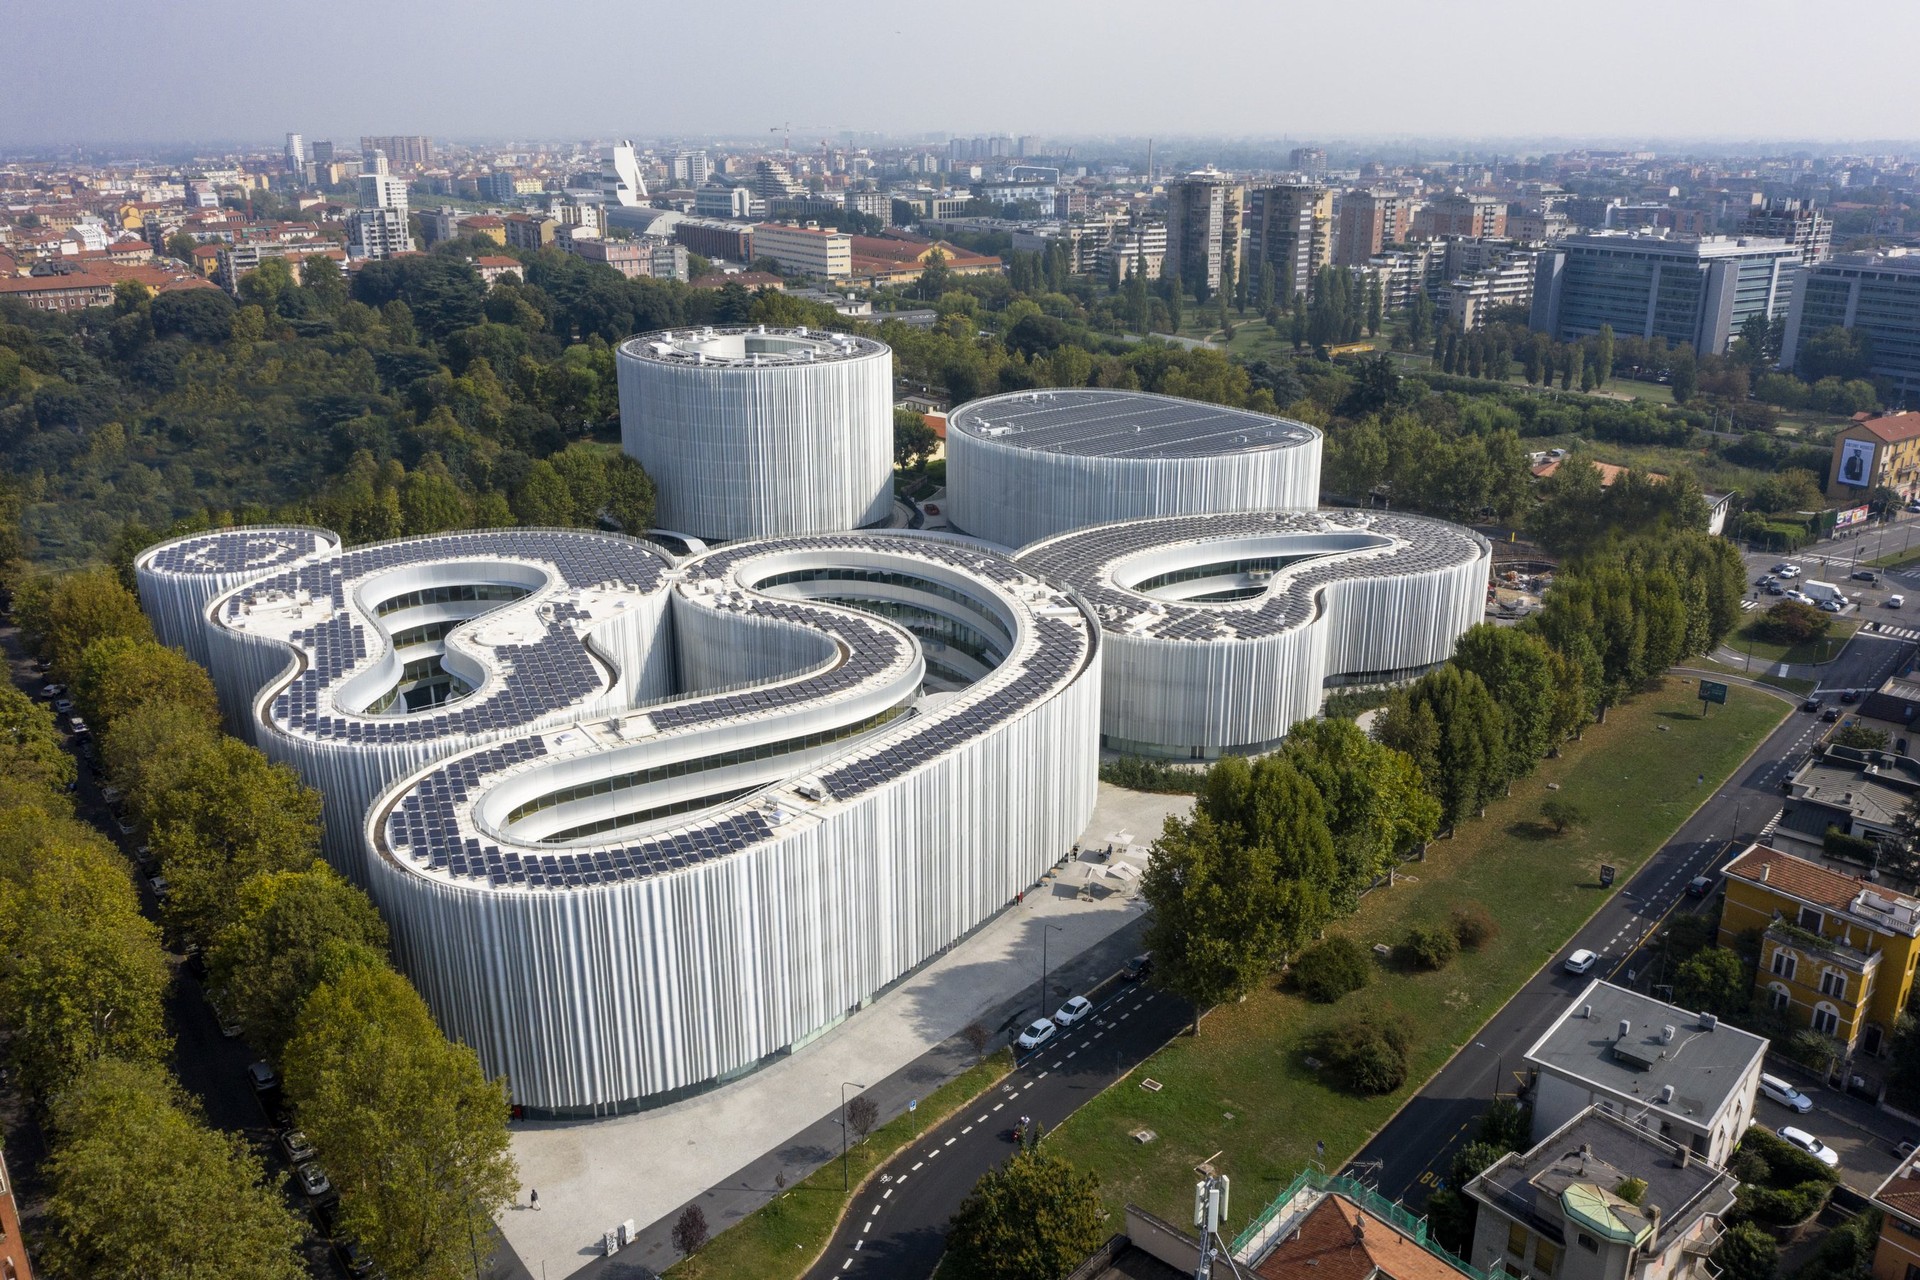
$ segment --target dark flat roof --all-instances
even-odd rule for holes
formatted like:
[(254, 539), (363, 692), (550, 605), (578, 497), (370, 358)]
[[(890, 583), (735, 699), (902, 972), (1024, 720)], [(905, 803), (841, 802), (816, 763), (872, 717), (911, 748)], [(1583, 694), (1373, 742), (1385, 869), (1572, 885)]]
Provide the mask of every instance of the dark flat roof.
[(950, 413), (948, 430), (1040, 452), (1091, 457), (1199, 457), (1305, 446), (1316, 441), (1321, 433), (1307, 424), (1235, 408), (1143, 392), (1079, 388), (1010, 393), (969, 402)]

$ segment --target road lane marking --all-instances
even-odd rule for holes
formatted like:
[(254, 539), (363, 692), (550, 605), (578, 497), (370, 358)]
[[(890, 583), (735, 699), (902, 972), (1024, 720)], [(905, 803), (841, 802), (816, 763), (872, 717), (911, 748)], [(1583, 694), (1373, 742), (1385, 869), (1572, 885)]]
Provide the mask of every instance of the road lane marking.
[(957, 1137), (949, 1137), (942, 1146), (951, 1146), (957, 1141)]
[(971, 1132), (975, 1126), (970, 1125), (965, 1127), (961, 1131), (961, 1137)]
[(1036, 1078), (1036, 1080), (1044, 1079), (1051, 1072), (1043, 1071)]
[(991, 1109), (996, 1112), (1003, 1108), (1005, 1104), (1003, 1103), (998, 1103)]
[(916, 1163), (912, 1167), (912, 1171), (917, 1171), (924, 1165), (924, 1161)]
[[(883, 1200), (889, 1198), (893, 1192), (894, 1188), (890, 1187), (883, 1192)], [(878, 1206), (876, 1206), (875, 1212), (878, 1212)]]
[(870, 1232), (872, 1222), (871, 1217), (867, 1223), (863, 1224), (862, 1231), (863, 1235)]

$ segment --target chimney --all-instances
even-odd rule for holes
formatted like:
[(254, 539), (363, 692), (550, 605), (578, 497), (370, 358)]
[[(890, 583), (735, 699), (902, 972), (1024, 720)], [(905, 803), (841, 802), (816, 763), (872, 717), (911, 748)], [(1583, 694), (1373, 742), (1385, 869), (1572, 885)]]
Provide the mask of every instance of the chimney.
[(1651, 1231), (1648, 1238), (1648, 1246), (1651, 1250), (1659, 1247), (1659, 1232), (1663, 1210), (1657, 1205), (1648, 1205), (1645, 1211), (1651, 1227)]
[(1770, 863), (1763, 863), (1760, 869), (1759, 878), (1763, 884), (1769, 881)]
[(1593, 1015), (1593, 1008), (1591, 1004), (1583, 1005), (1580, 1015), (1582, 1018), (1591, 1019)]

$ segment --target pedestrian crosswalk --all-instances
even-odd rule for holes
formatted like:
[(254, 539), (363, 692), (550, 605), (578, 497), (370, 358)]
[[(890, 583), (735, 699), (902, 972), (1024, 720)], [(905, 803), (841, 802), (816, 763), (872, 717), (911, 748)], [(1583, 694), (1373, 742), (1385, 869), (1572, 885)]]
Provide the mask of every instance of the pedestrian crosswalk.
[(1911, 642), (1920, 642), (1920, 630), (1910, 627), (1877, 623), (1871, 631), (1863, 630), (1862, 634), (1869, 636), (1883, 636)]

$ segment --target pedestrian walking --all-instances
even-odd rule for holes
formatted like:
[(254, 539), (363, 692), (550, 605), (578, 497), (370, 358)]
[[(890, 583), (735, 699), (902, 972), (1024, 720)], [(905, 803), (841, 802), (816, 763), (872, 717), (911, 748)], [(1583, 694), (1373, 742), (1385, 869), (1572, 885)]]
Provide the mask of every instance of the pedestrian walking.
[(539, 1211), (539, 1198), (537, 1190), (530, 1188), (529, 1193), (529, 1207), (535, 1211)]

